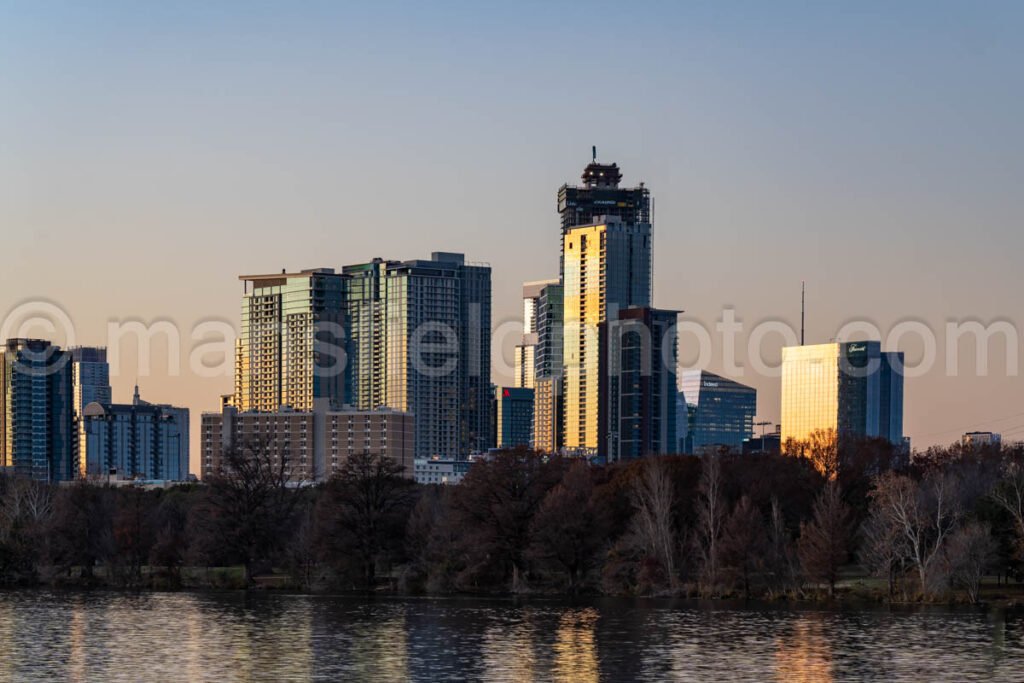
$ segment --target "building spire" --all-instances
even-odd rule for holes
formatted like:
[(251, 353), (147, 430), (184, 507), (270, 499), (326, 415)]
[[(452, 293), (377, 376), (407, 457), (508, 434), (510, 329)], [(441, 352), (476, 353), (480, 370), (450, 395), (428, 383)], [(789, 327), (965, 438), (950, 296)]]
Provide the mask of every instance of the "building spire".
[(801, 319), (800, 342), (801, 346), (805, 345), (805, 282), (801, 281)]

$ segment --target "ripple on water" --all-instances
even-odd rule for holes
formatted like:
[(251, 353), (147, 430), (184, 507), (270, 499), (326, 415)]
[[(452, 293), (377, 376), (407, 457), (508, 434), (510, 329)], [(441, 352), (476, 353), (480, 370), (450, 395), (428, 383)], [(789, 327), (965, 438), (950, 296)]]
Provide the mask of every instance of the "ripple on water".
[(618, 681), (622, 680), (835, 681), (1018, 681), (1024, 668), (1024, 620), (999, 614), (935, 609), (913, 611), (792, 609), (772, 606), (739, 608), (650, 601), (598, 600), (583, 604), (469, 599), (381, 599), (209, 593), (61, 593), (28, 591), (0, 593), (0, 681), (53, 680), (80, 681), (262, 681), (353, 680)]

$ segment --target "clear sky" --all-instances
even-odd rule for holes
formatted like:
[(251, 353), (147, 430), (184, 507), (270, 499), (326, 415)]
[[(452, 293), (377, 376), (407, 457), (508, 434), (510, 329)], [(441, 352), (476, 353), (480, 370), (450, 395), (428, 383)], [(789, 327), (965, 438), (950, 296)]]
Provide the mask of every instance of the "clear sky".
[[(595, 144), (602, 160), (619, 162), (629, 185), (643, 179), (655, 197), (655, 303), (712, 327), (728, 306), (745, 325), (775, 319), (798, 325), (800, 280), (808, 281), (808, 341), (828, 341), (844, 321), (868, 318), (885, 332), (902, 320), (920, 321), (941, 333), (947, 320), (1007, 321), (1022, 328), (1024, 180), (1024, 4), (991, 2), (726, 3), (540, 2), (486, 3), (0, 2), (0, 314), (42, 297), (70, 313), (80, 343), (103, 343), (108, 320), (174, 321), (187, 333), (200, 320), (239, 321), (237, 274), (427, 256), (433, 250), (459, 251), (493, 266), (495, 322), (520, 316), (519, 283), (558, 274), (557, 186), (577, 179)], [(991, 428), (1024, 438), (1024, 379), (1007, 376), (1000, 358), (979, 378), (968, 361), (953, 378), (942, 367), (906, 382), (906, 430), (917, 446), (950, 442), (967, 428)], [(144, 399), (188, 404), (196, 411), (215, 408), (231, 377), (169, 379), (159, 368), (139, 379)], [(748, 368), (742, 379), (760, 388), (759, 414), (778, 419), (778, 379), (757, 377)], [(114, 382), (115, 400), (128, 400), (136, 372), (128, 362)], [(902, 345), (914, 363), (922, 347), (909, 338)], [(723, 369), (718, 346), (709, 369)], [(685, 337), (681, 357), (694, 359)], [(779, 339), (765, 346), (777, 359)]]

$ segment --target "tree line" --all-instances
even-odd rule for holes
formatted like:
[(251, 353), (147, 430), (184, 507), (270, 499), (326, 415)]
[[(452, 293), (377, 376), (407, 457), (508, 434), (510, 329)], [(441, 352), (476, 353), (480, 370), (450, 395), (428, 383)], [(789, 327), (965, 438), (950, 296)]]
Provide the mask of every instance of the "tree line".
[(416, 485), (391, 460), (370, 455), (353, 455), (333, 480), (316, 487), (292, 487), (287, 460), (270, 458), (265, 447), (250, 445), (225, 454), (225, 471), (208, 482), (152, 491), (81, 483), (58, 487), (10, 477), (0, 477), (0, 585), (103, 584), (130, 587), (217, 585), (218, 568), (237, 567), (236, 586), (253, 586), (270, 576), (303, 590), (642, 595), (789, 598), (834, 595), (853, 581), (877, 587), (877, 596), (894, 601), (962, 599), (979, 601), (985, 576), (1015, 585), (1024, 561), (1024, 450), (1019, 447), (939, 448), (916, 454), (910, 463), (885, 441), (866, 440), (840, 450), (820, 443), (788, 444), (782, 455), (663, 456), (603, 467), (517, 448), (474, 464), (459, 486)]

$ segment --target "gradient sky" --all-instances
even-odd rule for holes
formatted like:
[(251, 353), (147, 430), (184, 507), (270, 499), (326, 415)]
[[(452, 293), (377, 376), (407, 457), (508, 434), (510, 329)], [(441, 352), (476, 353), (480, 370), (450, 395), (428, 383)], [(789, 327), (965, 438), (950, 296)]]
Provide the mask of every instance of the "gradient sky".
[[(712, 326), (727, 306), (748, 326), (766, 319), (798, 324), (800, 280), (808, 281), (808, 341), (827, 341), (847, 319), (870, 319), (885, 331), (901, 320), (921, 321), (940, 331), (947, 320), (1009, 321), (1022, 329), (1024, 178), (1024, 5), (1017, 3), (537, 3), (423, 2), (395, 3), (77, 3), (0, 1), (0, 316), (24, 301), (56, 302), (72, 316), (79, 343), (102, 343), (110, 319), (171, 320), (187, 333), (200, 320), (239, 321), (239, 273), (340, 265), (380, 257), (408, 259), (447, 249), (493, 265), (495, 321), (518, 318), (521, 281), (556, 276), (559, 250), (555, 195), (561, 182), (576, 182), (595, 144), (602, 160), (619, 162), (629, 185), (643, 179), (655, 197), (655, 303)], [(987, 377), (977, 377), (970, 361), (952, 378), (941, 368), (906, 383), (906, 431), (917, 447), (953, 441), (967, 428), (990, 428), (1024, 439), (1024, 381), (996, 361)], [(139, 378), (144, 399), (187, 404), (196, 412), (216, 407), (232, 378), (169, 378), (160, 371)], [(778, 419), (778, 381), (748, 371), (741, 379), (759, 387), (759, 414)], [(114, 383), (115, 400), (129, 400), (135, 360), (129, 355)], [(904, 349), (913, 363), (922, 350), (909, 339)], [(709, 369), (722, 369), (718, 345)], [(684, 337), (683, 361), (694, 357)]]

